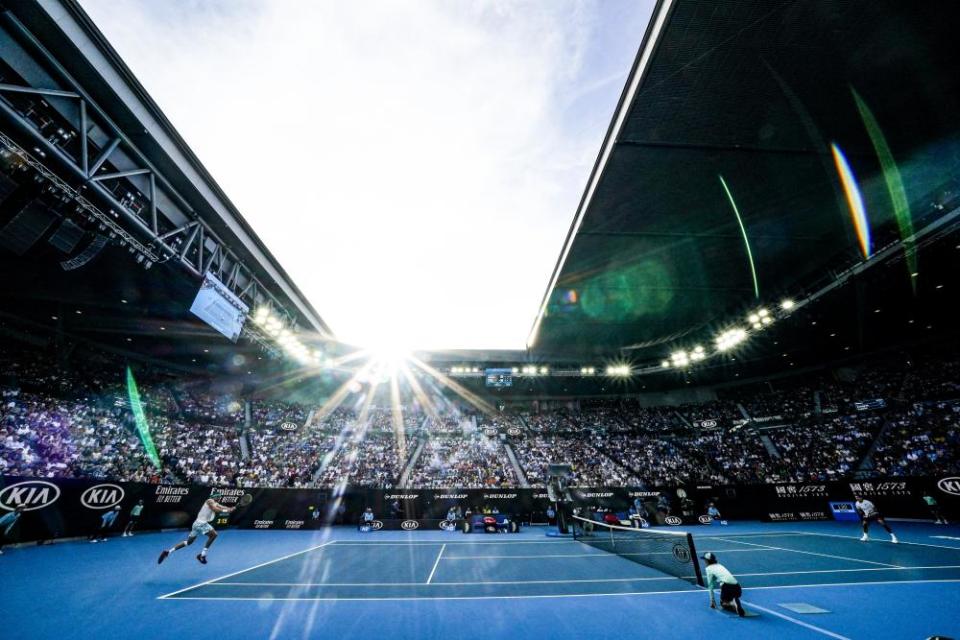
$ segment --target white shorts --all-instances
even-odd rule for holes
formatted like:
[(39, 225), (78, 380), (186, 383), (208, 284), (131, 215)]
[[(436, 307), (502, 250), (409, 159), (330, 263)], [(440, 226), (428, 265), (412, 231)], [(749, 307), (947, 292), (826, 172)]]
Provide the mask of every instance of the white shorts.
[(215, 530), (210, 523), (198, 520), (193, 523), (191, 530), (188, 536), (190, 538), (195, 538), (201, 535), (207, 535)]

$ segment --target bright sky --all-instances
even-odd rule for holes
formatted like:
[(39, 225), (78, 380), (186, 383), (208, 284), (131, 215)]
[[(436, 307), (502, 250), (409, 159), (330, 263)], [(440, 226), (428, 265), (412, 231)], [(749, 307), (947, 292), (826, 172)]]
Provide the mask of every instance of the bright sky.
[(502, 2), (310, 2), (299, 0), (83, 0), (83, 5), (244, 216), (341, 340), (367, 347), (522, 349), (648, 20), (653, 0)]

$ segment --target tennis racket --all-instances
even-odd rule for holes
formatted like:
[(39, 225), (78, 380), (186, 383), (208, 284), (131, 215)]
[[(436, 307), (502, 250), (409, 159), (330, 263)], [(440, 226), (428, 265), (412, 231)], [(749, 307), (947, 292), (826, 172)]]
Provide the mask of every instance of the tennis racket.
[(247, 493), (242, 495), (237, 501), (231, 512), (232, 514), (241, 508), (247, 506), (253, 501), (253, 496)]

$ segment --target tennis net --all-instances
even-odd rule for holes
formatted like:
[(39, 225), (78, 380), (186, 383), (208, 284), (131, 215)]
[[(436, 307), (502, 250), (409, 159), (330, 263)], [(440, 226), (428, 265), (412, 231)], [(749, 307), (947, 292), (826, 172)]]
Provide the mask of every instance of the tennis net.
[(574, 539), (582, 543), (617, 555), (636, 563), (701, 586), (704, 584), (692, 534), (678, 531), (652, 531), (645, 529), (611, 525), (573, 515), (572, 527)]

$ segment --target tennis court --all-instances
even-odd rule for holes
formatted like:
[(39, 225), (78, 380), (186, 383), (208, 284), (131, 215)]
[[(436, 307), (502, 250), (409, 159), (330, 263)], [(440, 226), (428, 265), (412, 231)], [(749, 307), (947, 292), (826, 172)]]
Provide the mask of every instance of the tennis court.
[[(174, 638), (189, 634), (196, 625), (212, 625), (227, 637), (317, 637), (335, 633), (347, 638), (370, 632), (388, 637), (420, 637), (452, 634), (475, 625), (480, 635), (574, 638), (593, 628), (640, 626), (645, 632), (663, 637), (689, 637), (709, 629), (716, 638), (849, 638), (868, 637), (925, 638), (933, 634), (960, 635), (960, 626), (954, 613), (960, 606), (960, 539), (932, 538), (947, 531), (927, 525), (900, 525), (901, 544), (895, 545), (878, 538), (862, 544), (851, 527), (837, 523), (754, 524), (694, 528), (697, 552), (713, 551), (745, 586), (744, 604), (759, 616), (744, 619), (709, 609), (704, 591), (687, 579), (661, 573), (626, 555), (617, 555), (571, 539), (548, 538), (536, 527), (514, 535), (464, 535), (458, 532), (380, 532), (365, 535), (346, 528), (312, 532), (228, 531), (212, 550), (210, 566), (197, 564), (192, 550), (175, 554), (163, 566), (156, 566), (155, 553), (181, 536), (175, 533), (153, 534), (98, 545), (64, 544), (16, 551), (3, 559), (12, 579), (24, 586), (5, 604), (28, 616), (6, 617), (22, 637), (53, 637), (75, 624), (121, 624), (146, 638)], [(63, 607), (28, 613), (41, 605), (36, 589), (49, 596), (49, 588), (28, 568), (52, 561), (70, 570), (71, 578), (57, 595)], [(622, 553), (641, 553), (631, 546)]]
[[(465, 541), (456, 539), (446, 542), (331, 540), (299, 553), (166, 594), (161, 598), (342, 600), (528, 597), (656, 593), (696, 590), (694, 585), (619, 556), (569, 540)], [(865, 545), (855, 538), (791, 531), (772, 533), (735, 534), (700, 538), (701, 546), (723, 557), (723, 563), (752, 588), (803, 585), (939, 579), (960, 579), (960, 549), (908, 543), (896, 545), (878, 540)], [(633, 551), (642, 562), (643, 551)]]

